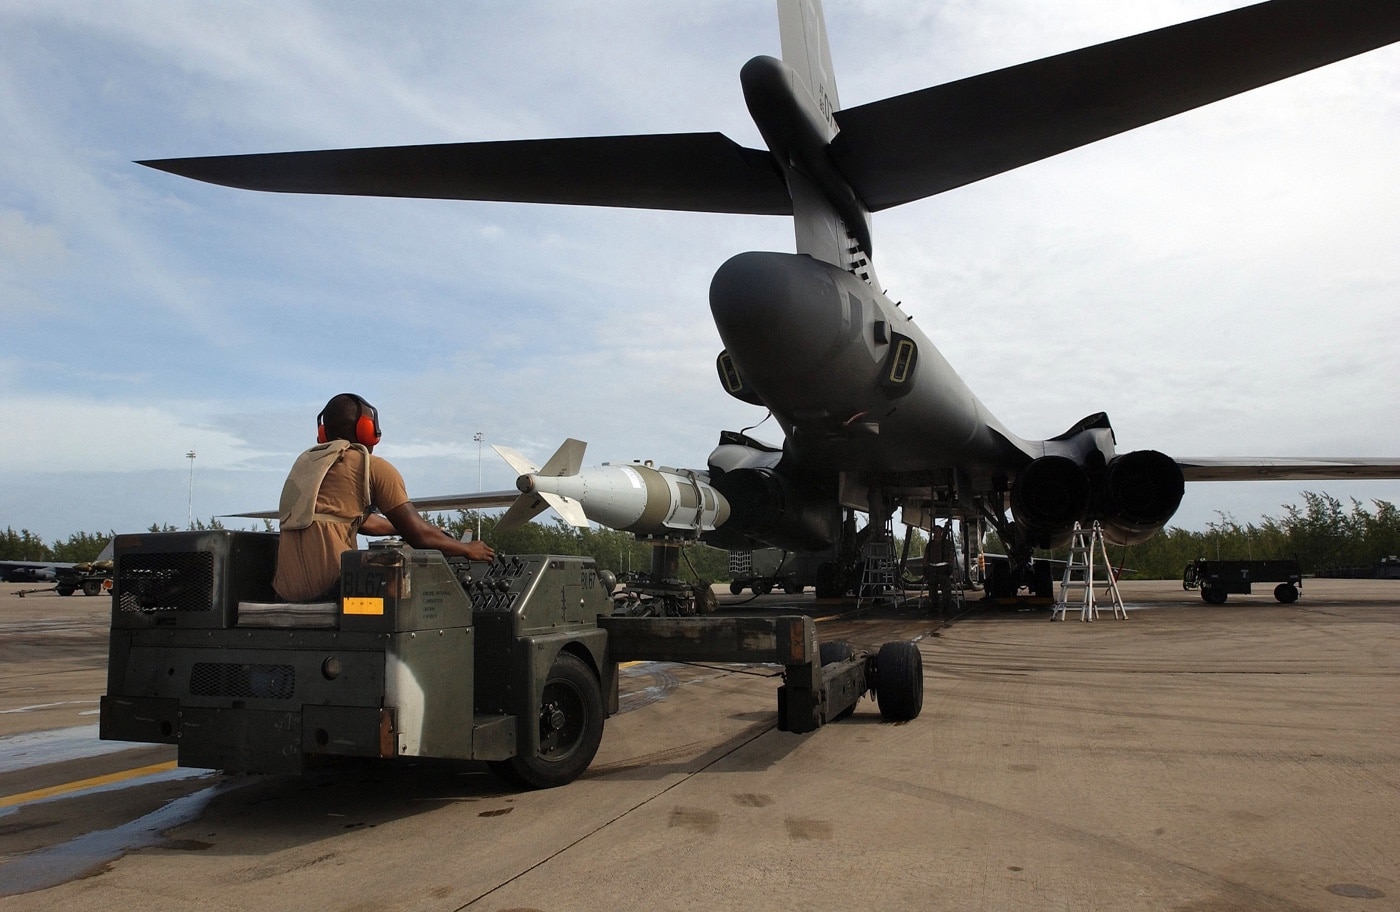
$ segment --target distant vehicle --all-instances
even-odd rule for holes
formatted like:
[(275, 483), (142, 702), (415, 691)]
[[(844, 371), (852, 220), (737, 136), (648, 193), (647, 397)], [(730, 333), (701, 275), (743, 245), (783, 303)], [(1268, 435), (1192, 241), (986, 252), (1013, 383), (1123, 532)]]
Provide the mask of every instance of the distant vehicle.
[(1202, 599), (1211, 604), (1224, 604), (1229, 594), (1251, 594), (1253, 583), (1277, 582), (1273, 595), (1279, 603), (1290, 604), (1299, 599), (1302, 582), (1301, 571), (1297, 560), (1208, 560), (1200, 558), (1187, 565), (1183, 575), (1183, 588), (1187, 590), (1199, 588)]

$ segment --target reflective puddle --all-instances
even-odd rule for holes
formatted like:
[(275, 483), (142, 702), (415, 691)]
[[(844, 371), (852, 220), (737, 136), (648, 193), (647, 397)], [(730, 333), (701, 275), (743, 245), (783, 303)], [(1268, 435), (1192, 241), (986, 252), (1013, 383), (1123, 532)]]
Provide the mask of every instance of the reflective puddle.
[[(10, 896), (49, 888), (94, 872), (132, 850), (161, 843), (163, 831), (198, 818), (212, 798), (242, 783), (222, 782), (169, 802), (155, 811), (114, 828), (90, 832), (62, 844), (51, 846), (10, 860), (0, 866), (0, 896)], [(100, 741), (96, 725), (21, 734), (0, 739), (0, 772), (9, 772), (142, 748), (148, 745)], [(103, 777), (89, 785), (82, 781), (59, 789), (45, 790), (27, 801), (25, 796), (15, 796), (15, 803), (0, 809), (0, 819), (18, 812), (21, 808), (83, 796), (170, 781), (216, 776), (214, 771), (173, 767), (160, 764), (147, 773), (135, 769), (134, 775)]]
[[(224, 782), (172, 801), (161, 808), (136, 820), (111, 829), (92, 832), (63, 843), (15, 859), (0, 867), (0, 896), (10, 896), (46, 889), (95, 872), (108, 863), (133, 850), (161, 843), (165, 830), (197, 819), (214, 797), (242, 783)], [(209, 775), (204, 771), (192, 771), (200, 775)], [(147, 782), (151, 779), (140, 779), (132, 782)]]

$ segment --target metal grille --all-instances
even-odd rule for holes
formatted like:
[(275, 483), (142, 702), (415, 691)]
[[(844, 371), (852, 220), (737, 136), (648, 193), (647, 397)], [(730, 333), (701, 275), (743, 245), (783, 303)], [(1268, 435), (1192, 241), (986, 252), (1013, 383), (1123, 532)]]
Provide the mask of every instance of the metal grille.
[(295, 669), (292, 665), (277, 664), (197, 663), (191, 669), (190, 690), (193, 696), (220, 696), (238, 698), (273, 699), (291, 699), (295, 689)]
[(213, 554), (206, 551), (121, 554), (117, 562), (116, 597), (119, 610), (127, 612), (150, 611), (210, 611), (213, 607)]

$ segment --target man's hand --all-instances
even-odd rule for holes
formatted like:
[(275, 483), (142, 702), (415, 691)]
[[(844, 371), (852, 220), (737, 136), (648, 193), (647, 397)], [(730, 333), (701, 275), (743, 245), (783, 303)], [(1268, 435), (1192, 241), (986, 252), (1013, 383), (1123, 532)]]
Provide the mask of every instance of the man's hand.
[(495, 554), (494, 550), (484, 542), (479, 540), (466, 543), (463, 543), (466, 551), (465, 556), (474, 561), (489, 561), (493, 559)]
[(440, 550), (444, 554), (450, 556), (465, 556), (472, 560), (488, 561), (494, 558), (494, 550), (482, 541), (462, 542), (438, 527), (424, 520), (410, 501), (386, 512), (385, 516), (389, 524), (411, 545), (416, 548)]

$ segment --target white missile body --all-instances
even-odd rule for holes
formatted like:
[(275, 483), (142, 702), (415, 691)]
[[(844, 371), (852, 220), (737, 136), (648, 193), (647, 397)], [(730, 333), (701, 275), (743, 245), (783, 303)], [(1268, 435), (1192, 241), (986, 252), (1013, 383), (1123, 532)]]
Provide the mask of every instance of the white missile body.
[(697, 472), (635, 463), (581, 468), (585, 443), (569, 438), (543, 468), (536, 468), (517, 452), (503, 447), (493, 447), (520, 473), (516, 486), (523, 493), (497, 524), (497, 529), (511, 528), (552, 506), (565, 520), (577, 526), (585, 526), (591, 521), (616, 530), (631, 532), (641, 536), (674, 536), (691, 537), (718, 527), (729, 517), (729, 502)]

